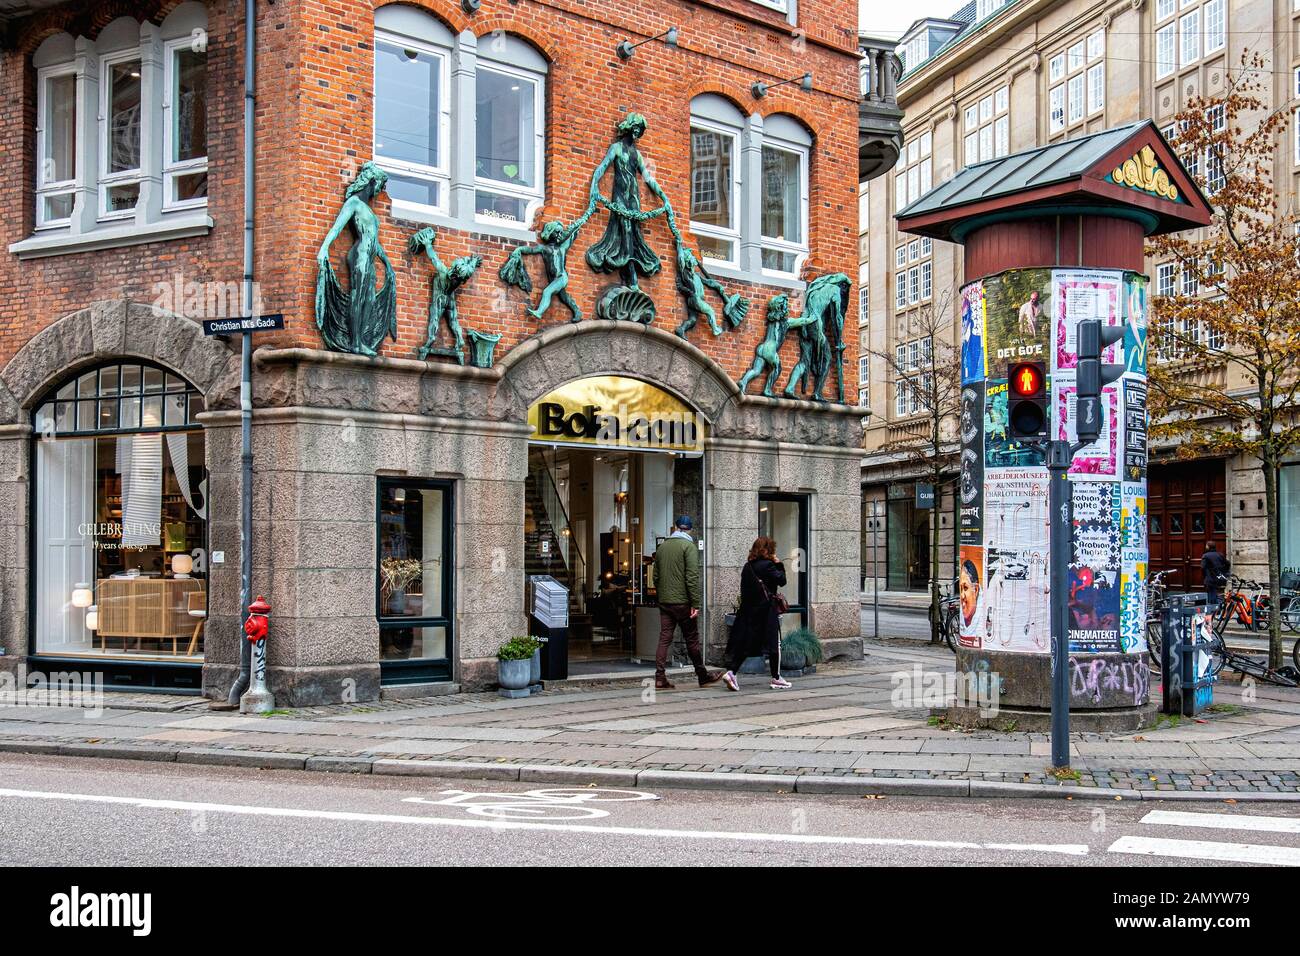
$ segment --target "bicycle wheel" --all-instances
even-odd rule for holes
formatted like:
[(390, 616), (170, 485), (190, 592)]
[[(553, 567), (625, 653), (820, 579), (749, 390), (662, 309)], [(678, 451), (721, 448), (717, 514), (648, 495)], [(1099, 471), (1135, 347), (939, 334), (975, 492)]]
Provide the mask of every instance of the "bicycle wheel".
[(1284, 599), (1281, 619), (1282, 626), (1293, 632), (1300, 632), (1300, 598), (1292, 597)]
[(1300, 670), (1300, 640), (1297, 640), (1292, 649), (1292, 660), (1297, 670)]
[(1209, 656), (1208, 676), (1216, 679), (1228, 661), (1229, 654), (1221, 636), (1217, 636), (1214, 640), (1205, 645), (1203, 649)]
[(1161, 625), (1158, 619), (1148, 620), (1146, 633), (1148, 648), (1148, 665), (1151, 672), (1156, 675), (1160, 675), (1162, 671), (1163, 638)]
[(959, 628), (958, 609), (954, 606), (944, 615), (943, 629), (945, 642), (948, 648), (955, 653), (958, 646)]

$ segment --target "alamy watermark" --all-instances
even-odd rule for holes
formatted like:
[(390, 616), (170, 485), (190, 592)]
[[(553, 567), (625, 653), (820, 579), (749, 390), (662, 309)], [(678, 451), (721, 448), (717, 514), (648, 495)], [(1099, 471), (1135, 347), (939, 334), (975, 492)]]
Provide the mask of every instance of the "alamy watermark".
[(896, 709), (912, 709), (921, 708), (938, 709), (952, 706), (977, 708), (981, 717), (994, 717), (999, 711), (1001, 681), (998, 673), (991, 671), (976, 671), (954, 672), (926, 671), (919, 663), (907, 671), (899, 671), (891, 674), (891, 705)]
[(0, 672), (0, 706), (28, 706), (63, 707), (82, 710), (85, 717), (93, 719), (102, 715), (104, 710), (104, 676), (102, 672), (53, 671), (45, 673), (37, 672), (29, 675), (25, 666), (20, 664), (17, 670)]
[(243, 281), (189, 280), (179, 271), (168, 280), (155, 282), (152, 291), (154, 296), (152, 304), (157, 309), (196, 320), (232, 318), (262, 315), (263, 307), (259, 282), (251, 282), (249, 311), (245, 312), (242, 299)]

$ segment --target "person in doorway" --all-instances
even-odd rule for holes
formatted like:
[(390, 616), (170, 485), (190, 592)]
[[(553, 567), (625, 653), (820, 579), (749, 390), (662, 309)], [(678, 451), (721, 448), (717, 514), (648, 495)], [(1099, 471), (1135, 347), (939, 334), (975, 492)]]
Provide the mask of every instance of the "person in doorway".
[(659, 689), (671, 689), (675, 686), (667, 679), (666, 670), (668, 655), (676, 629), (680, 625), (701, 688), (713, 683), (721, 678), (720, 673), (708, 671), (704, 666), (698, 630), (698, 618), (701, 601), (701, 583), (699, 549), (691, 534), (693, 523), (689, 516), (683, 515), (676, 519), (674, 533), (656, 548), (653, 569), (660, 615), (660, 635), (656, 656), (655, 686)]
[(1222, 554), (1217, 551), (1214, 541), (1210, 541), (1206, 544), (1206, 549), (1201, 558), (1201, 568), (1203, 573), (1204, 585), (1207, 592), (1210, 606), (1215, 608), (1221, 601), (1221, 596), (1230, 568), (1230, 561)]
[(730, 690), (739, 691), (737, 673), (746, 659), (767, 652), (773, 689), (784, 689), (793, 686), (780, 675), (780, 621), (774, 598), (779, 588), (787, 583), (785, 571), (776, 554), (776, 544), (771, 537), (758, 537), (754, 543), (741, 573), (741, 590), (740, 603), (727, 647), (728, 670), (721, 678)]

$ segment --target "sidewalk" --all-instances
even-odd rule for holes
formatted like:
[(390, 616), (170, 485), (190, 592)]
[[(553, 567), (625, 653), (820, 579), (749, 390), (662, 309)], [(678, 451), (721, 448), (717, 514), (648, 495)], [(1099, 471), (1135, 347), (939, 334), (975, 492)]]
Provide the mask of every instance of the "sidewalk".
[(196, 698), (109, 694), (101, 715), (49, 706), (0, 706), (0, 750), (325, 771), (604, 783), (613, 786), (683, 786), (816, 792), (1212, 799), (1300, 799), (1300, 690), (1257, 685), (1244, 701), (1241, 685), (1227, 682), (1215, 686), (1216, 711), (1202, 720), (1166, 720), (1160, 729), (1120, 736), (1074, 735), (1072, 764), (1079, 780), (1059, 781), (1047, 773), (1049, 746), (1046, 734), (971, 732), (935, 726), (925, 710), (892, 707), (893, 676), (920, 664), (926, 671), (951, 672), (952, 654), (912, 641), (868, 642), (865, 661), (827, 664), (788, 691), (772, 691), (765, 680), (748, 676), (739, 694), (678, 677), (678, 690), (654, 692), (638, 683), (570, 683), (521, 701), (480, 694), (298, 709), (263, 717), (211, 712)]

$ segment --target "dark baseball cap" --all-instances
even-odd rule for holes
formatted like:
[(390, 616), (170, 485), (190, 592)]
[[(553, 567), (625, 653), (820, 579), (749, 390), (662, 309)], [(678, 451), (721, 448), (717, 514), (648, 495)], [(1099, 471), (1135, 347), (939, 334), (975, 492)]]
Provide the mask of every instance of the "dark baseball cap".
[(679, 515), (675, 521), (675, 526), (684, 530), (689, 530), (693, 528), (693, 522), (690, 516), (686, 515)]

